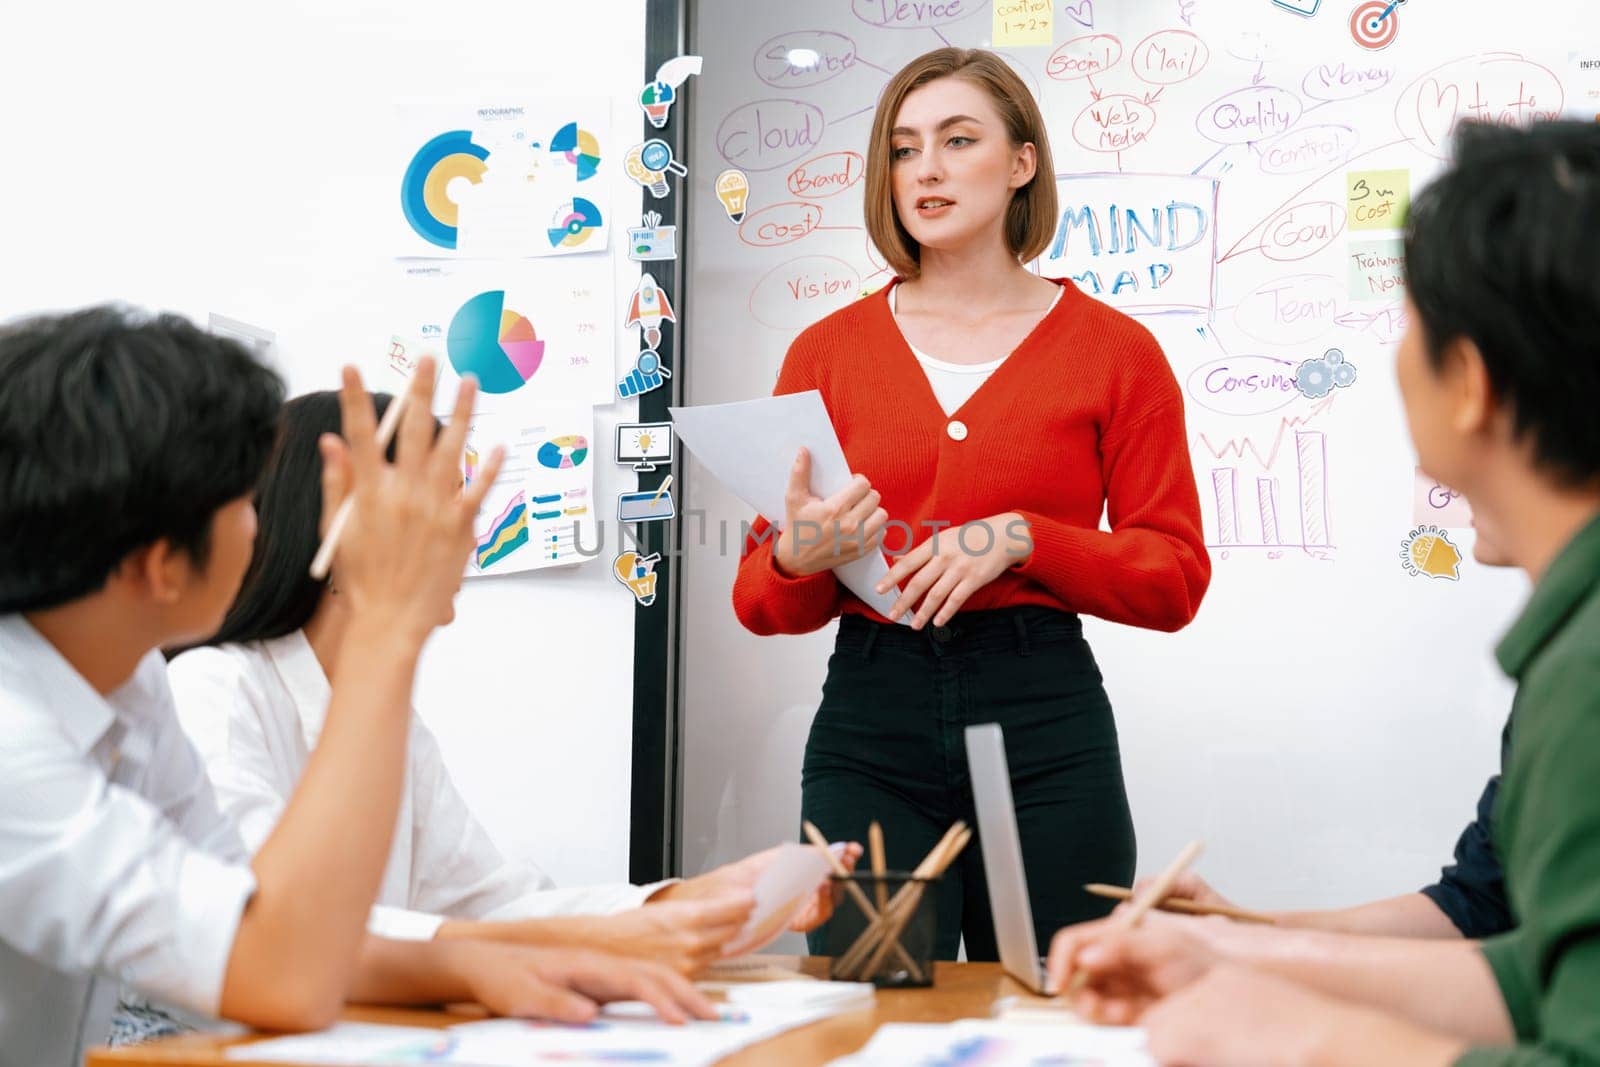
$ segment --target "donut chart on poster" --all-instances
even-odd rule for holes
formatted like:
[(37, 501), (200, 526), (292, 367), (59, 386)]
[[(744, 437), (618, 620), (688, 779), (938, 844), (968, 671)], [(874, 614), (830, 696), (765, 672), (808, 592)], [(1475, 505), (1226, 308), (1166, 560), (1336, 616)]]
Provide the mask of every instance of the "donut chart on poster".
[(459, 375), (475, 374), (484, 393), (501, 394), (515, 391), (530, 381), (539, 368), (544, 356), (545, 342), (537, 338), (532, 323), (523, 315), (506, 307), (504, 290), (491, 290), (476, 295), (465, 302), (453, 316), (447, 333), (447, 353), (452, 366)]
[(417, 151), (408, 165), (402, 180), (401, 195), (402, 209), (407, 221), (415, 232), (426, 241), (441, 248), (456, 249), (458, 241), (458, 204), (449, 196), (448, 187), (453, 180), (461, 178), (475, 184), (480, 183), (487, 168), (488, 149), (474, 142), (469, 130), (453, 130), (432, 138)]
[(589, 447), (587, 439), (581, 435), (564, 435), (553, 438), (540, 446), (536, 454), (537, 461), (541, 466), (551, 469), (569, 469), (581, 466), (587, 458)]

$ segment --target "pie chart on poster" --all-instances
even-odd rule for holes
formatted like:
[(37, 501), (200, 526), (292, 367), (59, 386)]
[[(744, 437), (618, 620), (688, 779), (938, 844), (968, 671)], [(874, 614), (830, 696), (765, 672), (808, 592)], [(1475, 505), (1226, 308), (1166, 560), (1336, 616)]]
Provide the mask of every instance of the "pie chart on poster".
[(466, 301), (452, 317), (447, 336), (447, 353), (452, 366), (460, 375), (475, 374), (483, 392), (491, 394), (510, 393), (530, 381), (542, 362), (546, 342), (537, 338), (531, 322), (523, 315), (506, 307), (504, 290), (482, 292)]
[(571, 469), (582, 465), (588, 455), (588, 442), (583, 435), (561, 435), (542, 444), (537, 451), (537, 460), (542, 466), (552, 469)]

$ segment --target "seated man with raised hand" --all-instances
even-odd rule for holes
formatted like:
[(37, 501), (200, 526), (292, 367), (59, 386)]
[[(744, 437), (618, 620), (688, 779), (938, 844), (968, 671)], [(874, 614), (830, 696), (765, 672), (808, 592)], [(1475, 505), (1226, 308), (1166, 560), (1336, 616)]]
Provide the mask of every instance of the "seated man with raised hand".
[(85, 1046), (105, 1039), (118, 984), (189, 1010), (277, 1030), (327, 1025), (347, 999), (396, 1003), (479, 1000), (495, 1011), (588, 1020), (601, 999), (646, 998), (667, 1018), (713, 1017), (712, 1006), (678, 975), (661, 965), (597, 954), (479, 943), (421, 944), (368, 937), (364, 926), (388, 855), (404, 773), (413, 675), (422, 643), (444, 612), (473, 543), (472, 520), (482, 489), (461, 492), (457, 470), (474, 388), (464, 386), (452, 423), (436, 436), (428, 410), (435, 371), (420, 367), (392, 465), (378, 453), (371, 404), (348, 369), (343, 399), (348, 444), (324, 437), (325, 493), (354, 499), (341, 557), (351, 615), (321, 742), (276, 829), (252, 858), (217, 805), (201, 761), (177, 724), (160, 647), (197, 640), (216, 630), (249, 562), (256, 523), (250, 493), (272, 444), (283, 385), (235, 342), (205, 334), (186, 320), (99, 309), (26, 319), (0, 329), (0, 767), (0, 1044), (8, 1063), (81, 1064)]
[[(282, 409), (275, 445), (254, 493), (258, 522), (253, 559), (220, 629), (201, 646), (177, 656), (168, 667), (180, 720), (205, 762), (220, 804), (253, 849), (268, 841), (321, 741), (329, 698), (329, 679), (352, 635), (353, 609), (341, 560), (325, 580), (312, 579), (308, 570), (331, 516), (316, 490), (324, 471), (318, 440), (341, 431), (340, 397), (329, 391), (292, 398)], [(643, 886), (605, 885), (560, 889), (532, 864), (507, 862), (473, 816), (452, 780), (433, 735), (413, 711), (406, 778), (392, 849), (369, 926), (374, 933), (421, 939), (466, 937), (543, 944), (579, 944), (658, 959), (687, 973), (715, 960), (740, 932), (750, 915), (754, 884), (776, 855), (775, 848), (687, 880)], [(831, 886), (825, 878), (792, 922), (798, 931), (813, 928), (831, 915)], [(862, 849), (851, 842), (840, 857), (852, 869)], [(454, 606), (444, 598), (435, 625), (453, 620)], [(392, 399), (376, 393), (371, 401), (380, 417)]]
[(1087, 984), (1079, 1009), (1103, 1021), (1140, 1021), (1148, 1028), (1152, 1051), (1164, 1062), (1190, 1064), (1600, 1064), (1600, 741), (1600, 420), (1594, 416), (1600, 375), (1600, 124), (1555, 121), (1520, 130), (1469, 123), (1458, 127), (1455, 163), (1413, 202), (1405, 243), (1410, 323), (1395, 364), (1411, 434), (1423, 469), (1465, 493), (1500, 549), (1535, 582), (1529, 601), (1495, 651), (1502, 668), (1517, 682), (1509, 755), (1495, 808), (1493, 830), (1515, 929), (1481, 943), (1390, 939), (1351, 959), (1314, 952), (1252, 959), (1247, 967), (1171, 922), (1129, 931), (1115, 919), (1063, 930), (1052, 945), (1049, 975), (1056, 988), (1081, 971)]

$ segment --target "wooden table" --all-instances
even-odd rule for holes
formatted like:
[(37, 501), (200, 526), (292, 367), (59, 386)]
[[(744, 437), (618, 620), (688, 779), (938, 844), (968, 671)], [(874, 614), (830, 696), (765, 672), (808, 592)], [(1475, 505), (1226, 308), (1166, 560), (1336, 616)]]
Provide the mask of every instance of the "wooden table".
[[(722, 1067), (769, 1067), (774, 1064), (795, 1067), (823, 1064), (863, 1047), (881, 1022), (946, 1022), (969, 1017), (988, 1017), (997, 997), (1027, 992), (993, 963), (939, 963), (932, 989), (878, 990), (873, 1008), (832, 1016), (748, 1048), (720, 1062)], [(254, 1039), (192, 1033), (129, 1048), (91, 1050), (86, 1059), (87, 1067), (211, 1067), (223, 1064), (242, 1067), (257, 1061), (224, 1059), (224, 1048)], [(345, 1020), (399, 1025), (440, 1027), (465, 1021), (461, 1013), (380, 1008), (350, 1008), (342, 1015)], [(801, 962), (801, 970), (812, 975), (825, 975), (827, 960), (808, 959)]]

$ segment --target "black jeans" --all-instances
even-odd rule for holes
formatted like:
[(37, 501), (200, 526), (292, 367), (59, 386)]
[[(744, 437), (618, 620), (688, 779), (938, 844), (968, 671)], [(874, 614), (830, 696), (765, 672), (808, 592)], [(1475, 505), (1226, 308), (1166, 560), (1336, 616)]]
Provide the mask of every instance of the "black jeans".
[[(1025, 607), (961, 613), (947, 626), (916, 631), (845, 615), (804, 755), (801, 812), (831, 840), (866, 841), (872, 819), (883, 825), (889, 868), (910, 871), (957, 818), (977, 829), (963, 735), (967, 725), (997, 721), (1002, 727), (1040, 953), (1060, 926), (1107, 915), (1112, 903), (1085, 894), (1082, 884), (1093, 881), (1130, 885), (1135, 869), (1135, 844), (1112, 711), (1077, 615), (1044, 608)], [(937, 957), (954, 960), (963, 935), (968, 960), (995, 960), (997, 948), (979, 842), (975, 836), (939, 886)], [(825, 952), (826, 929), (808, 935), (811, 952)]]

